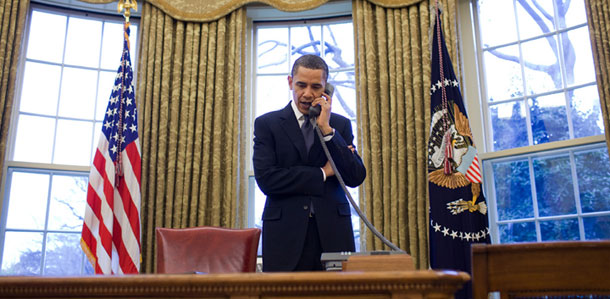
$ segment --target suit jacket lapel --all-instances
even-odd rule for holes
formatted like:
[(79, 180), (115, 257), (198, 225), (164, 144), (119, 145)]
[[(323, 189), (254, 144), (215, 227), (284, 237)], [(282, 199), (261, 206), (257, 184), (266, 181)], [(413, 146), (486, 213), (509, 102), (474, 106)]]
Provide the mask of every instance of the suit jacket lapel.
[(302, 160), (307, 162), (307, 156), (306, 147), (303, 135), (297, 121), (290, 103), (281, 111), (280, 117), (280, 123), (290, 140), (297, 149)]

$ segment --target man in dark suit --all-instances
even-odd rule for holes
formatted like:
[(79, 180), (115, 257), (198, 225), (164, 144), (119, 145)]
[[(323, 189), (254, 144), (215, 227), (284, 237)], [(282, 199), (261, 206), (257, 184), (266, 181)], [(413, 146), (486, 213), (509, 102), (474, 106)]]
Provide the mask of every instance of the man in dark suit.
[(263, 216), (263, 271), (308, 271), (323, 270), (320, 260), (322, 252), (355, 251), (349, 202), (325, 154), (316, 133), (308, 133), (300, 127), (306, 125), (310, 106), (320, 105), (321, 112), (316, 121), (337, 169), (347, 186), (356, 187), (362, 183), (366, 175), (366, 170), (353, 145), (353, 135), (350, 120), (331, 111), (332, 98), (324, 92), (328, 76), (328, 67), (322, 58), (314, 55), (304, 55), (295, 61), (288, 81), (293, 99), (285, 108), (262, 115), (255, 120), (253, 162), (255, 177), (260, 188), (267, 196)]

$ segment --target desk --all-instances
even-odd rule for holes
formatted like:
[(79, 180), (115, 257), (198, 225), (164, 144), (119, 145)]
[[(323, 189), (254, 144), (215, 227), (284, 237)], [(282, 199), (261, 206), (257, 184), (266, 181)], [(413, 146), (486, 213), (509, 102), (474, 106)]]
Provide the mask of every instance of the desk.
[(129, 298), (453, 298), (453, 294), (471, 278), (466, 272), (421, 270), (415, 271), (348, 272), (259, 273), (198, 275), (194, 274), (150, 274), (115, 276), (61, 277), (0, 277), (0, 298), (110, 298), (114, 297)]

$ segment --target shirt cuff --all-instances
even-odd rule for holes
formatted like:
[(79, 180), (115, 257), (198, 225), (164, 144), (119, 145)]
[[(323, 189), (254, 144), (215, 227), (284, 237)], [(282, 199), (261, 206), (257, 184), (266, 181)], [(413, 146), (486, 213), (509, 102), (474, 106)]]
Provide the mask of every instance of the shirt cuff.
[(327, 181), (326, 180), (326, 175), (324, 170), (322, 169), (324, 168), (320, 168), (322, 172), (323, 176), (323, 182)]
[(335, 130), (336, 129), (332, 128), (332, 133), (323, 136), (324, 141), (327, 142), (331, 140), (334, 136), (335, 132)]

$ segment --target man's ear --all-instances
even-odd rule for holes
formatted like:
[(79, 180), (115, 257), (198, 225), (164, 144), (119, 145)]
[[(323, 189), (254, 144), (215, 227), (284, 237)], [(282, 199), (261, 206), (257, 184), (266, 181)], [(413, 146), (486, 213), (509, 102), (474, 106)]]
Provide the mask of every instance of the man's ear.
[(287, 78), (289, 86), (289, 89), (292, 90), (293, 90), (292, 85), (292, 83), (293, 79), (291, 75), (288, 75)]

